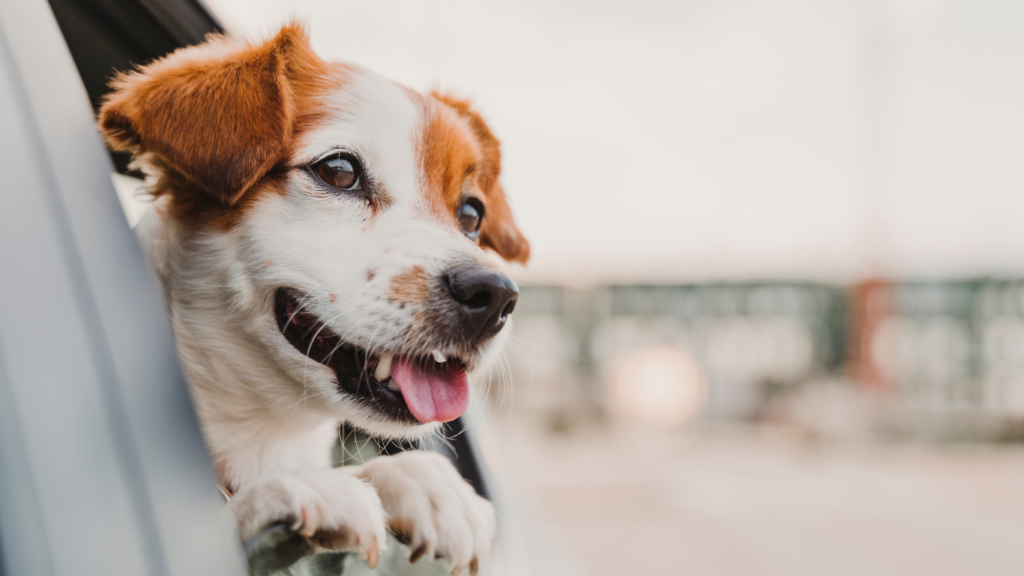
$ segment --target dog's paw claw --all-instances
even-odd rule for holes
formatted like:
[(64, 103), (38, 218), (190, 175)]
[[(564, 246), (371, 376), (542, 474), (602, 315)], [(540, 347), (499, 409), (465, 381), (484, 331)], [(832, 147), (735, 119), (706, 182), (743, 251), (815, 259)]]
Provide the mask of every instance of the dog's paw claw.
[(424, 543), (417, 547), (411, 554), (409, 560), (410, 563), (416, 563), (427, 551), (427, 545)]
[(379, 558), (379, 551), (378, 543), (376, 538), (371, 538), (370, 544), (366, 552), (365, 560), (371, 569), (376, 568)]

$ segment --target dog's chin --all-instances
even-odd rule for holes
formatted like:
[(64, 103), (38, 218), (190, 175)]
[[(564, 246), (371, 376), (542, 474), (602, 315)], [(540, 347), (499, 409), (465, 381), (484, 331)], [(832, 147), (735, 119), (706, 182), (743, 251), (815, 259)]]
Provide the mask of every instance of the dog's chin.
[(444, 424), (436, 422), (414, 425), (402, 422), (396, 422), (380, 416), (357, 405), (355, 410), (345, 410), (344, 422), (348, 425), (361, 430), (370, 436), (377, 439), (413, 442), (421, 439), (441, 429)]
[(329, 328), (319, 317), (303, 306), (310, 299), (293, 289), (281, 288), (276, 291), (274, 299), (274, 315), (281, 334), (293, 348), (303, 355), (330, 369), (334, 374), (334, 386), (346, 407), (344, 417), (348, 422), (377, 436), (408, 439), (420, 437), (438, 428), (442, 422), (453, 420), (464, 412), (468, 404), (468, 371), (476, 359), (446, 356), (439, 350), (397, 350), (392, 353), (382, 350), (370, 351), (346, 341)]

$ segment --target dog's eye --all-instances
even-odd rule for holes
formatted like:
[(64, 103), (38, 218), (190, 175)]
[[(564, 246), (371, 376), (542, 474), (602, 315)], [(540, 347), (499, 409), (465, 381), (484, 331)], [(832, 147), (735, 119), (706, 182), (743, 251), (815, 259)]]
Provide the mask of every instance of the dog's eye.
[(484, 208), (481, 202), (475, 198), (469, 198), (461, 205), (456, 214), (460, 227), (467, 236), (472, 239), (476, 239), (480, 231), (480, 227), (484, 214)]
[(346, 191), (362, 189), (361, 169), (357, 161), (350, 156), (338, 154), (320, 161), (312, 166), (312, 170), (323, 183), (330, 187)]

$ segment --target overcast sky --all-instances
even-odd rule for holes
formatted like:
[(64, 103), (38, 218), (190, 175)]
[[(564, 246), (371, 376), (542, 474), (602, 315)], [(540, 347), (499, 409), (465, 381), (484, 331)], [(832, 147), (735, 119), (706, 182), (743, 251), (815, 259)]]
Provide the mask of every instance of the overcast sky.
[(482, 1), (207, 0), (231, 30), (266, 36), (291, 16), (309, 23), (315, 49), (325, 58), (357, 62), (418, 90), (439, 87), (473, 97), (504, 144), (505, 184), (521, 227), (534, 245), (534, 261), (516, 277), (539, 282), (678, 281), (757, 278), (789, 278), (847, 281), (878, 274), (900, 277), (937, 277), (1024, 273), (1024, 2), (942, 1), (697, 0), (688, 2)]

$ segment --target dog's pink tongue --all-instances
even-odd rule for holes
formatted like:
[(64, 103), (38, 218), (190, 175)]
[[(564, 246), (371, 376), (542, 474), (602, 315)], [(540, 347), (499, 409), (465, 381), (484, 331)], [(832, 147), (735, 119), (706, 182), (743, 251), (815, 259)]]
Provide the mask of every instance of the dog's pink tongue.
[(399, 387), (409, 409), (415, 418), (424, 423), (433, 421), (448, 422), (458, 417), (467, 409), (469, 399), (468, 380), (465, 370), (455, 362), (440, 364), (429, 362), (424, 366), (412, 359), (396, 356), (392, 370), (392, 378)]

